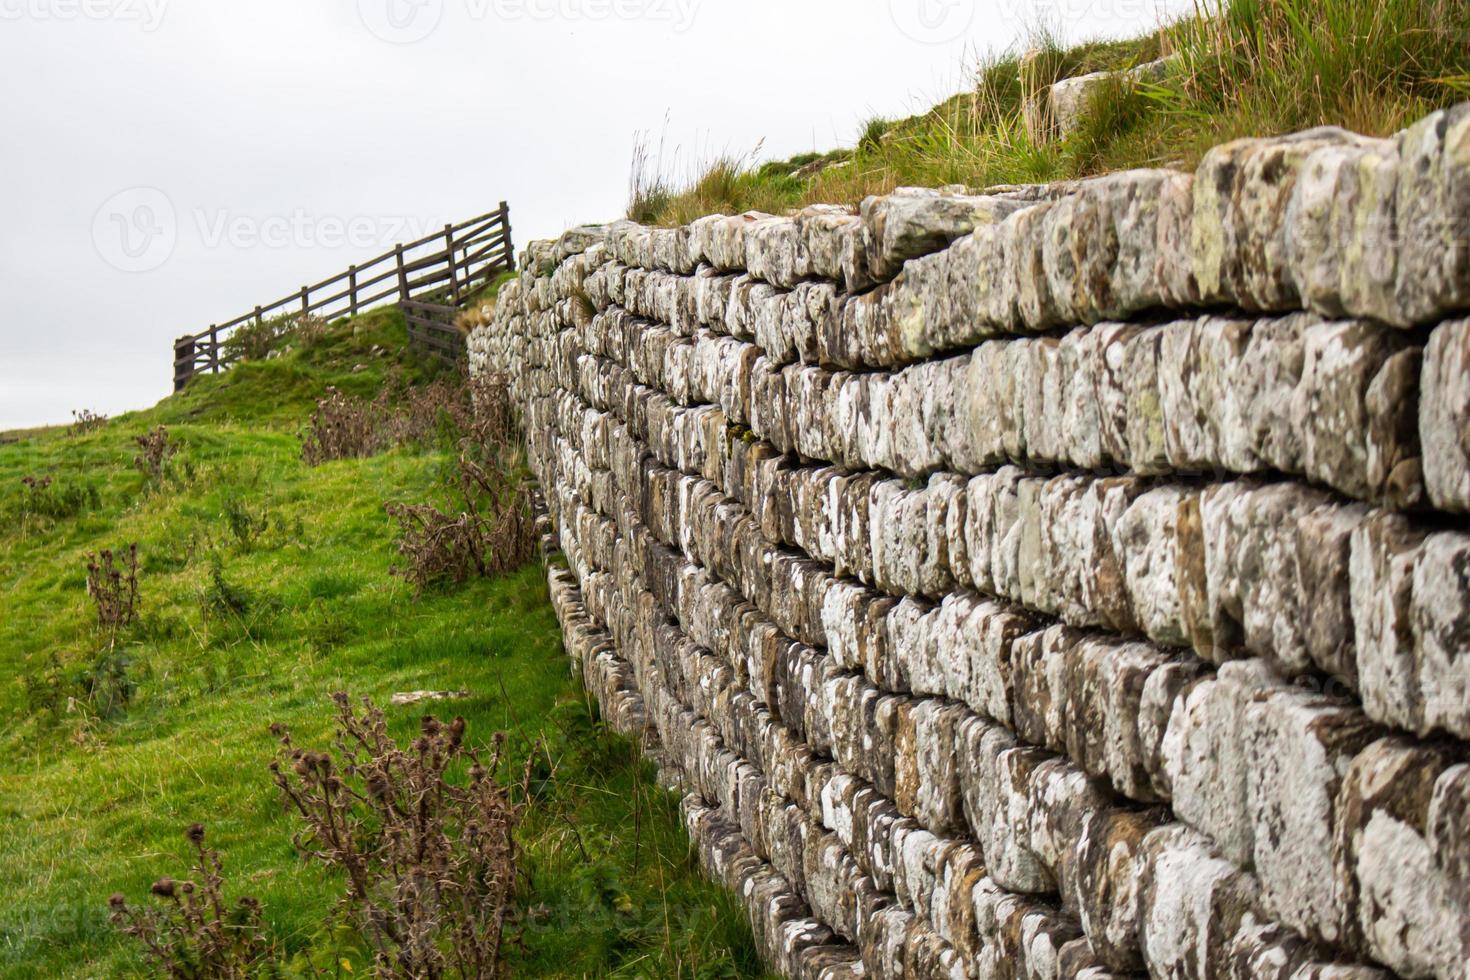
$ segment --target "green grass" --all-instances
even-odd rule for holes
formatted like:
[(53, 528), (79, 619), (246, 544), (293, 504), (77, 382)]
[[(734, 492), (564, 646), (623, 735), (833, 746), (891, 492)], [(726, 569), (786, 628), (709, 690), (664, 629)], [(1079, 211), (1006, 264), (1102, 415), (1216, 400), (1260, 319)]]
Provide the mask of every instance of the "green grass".
[[(294, 953), (322, 944), (322, 921), (343, 886), (329, 873), (299, 860), (289, 842), (295, 822), (282, 810), (266, 768), (275, 746), (267, 725), (284, 721), (301, 745), (325, 745), (331, 726), (330, 691), (345, 690), (385, 703), (396, 690), (467, 689), (473, 698), (440, 709), (465, 715), (475, 742), (503, 729), (520, 759), (537, 743), (537, 797), (522, 831), (527, 881), (519, 900), (530, 922), (514, 964), (517, 975), (703, 977), (760, 975), (749, 930), (733, 899), (697, 875), (672, 797), (656, 788), (634, 745), (605, 733), (569, 669), (539, 566), (414, 599), (411, 586), (392, 576), (394, 529), (383, 502), (429, 499), (452, 457), (444, 448), (400, 449), (369, 459), (304, 466), (296, 433), (327, 384), (370, 396), (395, 367), (413, 380), (433, 375), (433, 366), (397, 357), (404, 331), (393, 313), (374, 313), (342, 325), (313, 347), (194, 381), (185, 392), (82, 436), (55, 429), (7, 434), (0, 446), (0, 738), (0, 977), (143, 976), (144, 963), (107, 922), (106, 898), (117, 890), (140, 902), (156, 877), (186, 872), (182, 828), (201, 820), (224, 857), (230, 895), (257, 895), (274, 934)], [(140, 546), (142, 620), (114, 638), (96, 627), (85, 588), (86, 554), (135, 542)], [(131, 464), (134, 437), (162, 421), (180, 444), (181, 481), (151, 492)], [(56, 487), (91, 487), (52, 516), (20, 519), (21, 478), (50, 475)], [(209, 613), (206, 602), (216, 561), (229, 588), (248, 600), (238, 617)], [(232, 506), (266, 518), (266, 530), (247, 545), (225, 530), (220, 515)], [(415, 731), (422, 707), (387, 709), (399, 736)]]
[[(908, 119), (865, 122), (853, 147), (762, 164), (735, 158), (720, 159), (683, 179), (650, 172), (648, 154), (636, 153), (629, 217), (646, 223), (676, 225), (708, 213), (783, 212), (812, 203), (854, 203), (900, 186), (966, 185), (973, 188), (1084, 177), (1128, 168), (1157, 166), (1192, 167), (1211, 146), (1237, 137), (1274, 135), (1331, 124), (1370, 135), (1384, 136), (1470, 94), (1470, 6), (1456, 0), (1233, 0), (1223, 10), (1212, 0), (1202, 0), (1195, 13), (1140, 39), (1062, 46), (1044, 32), (1032, 39), (1028, 52), (993, 59), (977, 71), (975, 87)], [(1123, 69), (1165, 56), (1173, 58), (1163, 78), (1149, 84), (1108, 86), (1091, 101), (1081, 128), (1061, 140), (1027, 124), (1024, 103), (1056, 81), (1094, 71)]]

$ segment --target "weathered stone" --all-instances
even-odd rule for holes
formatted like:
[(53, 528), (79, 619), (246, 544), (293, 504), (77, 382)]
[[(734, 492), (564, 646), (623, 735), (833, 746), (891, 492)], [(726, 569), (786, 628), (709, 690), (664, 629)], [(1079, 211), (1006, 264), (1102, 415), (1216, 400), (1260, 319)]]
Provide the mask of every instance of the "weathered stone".
[(1299, 173), (1291, 202), (1287, 232), (1288, 255), (1297, 291), (1308, 307), (1335, 316), (1353, 313), (1390, 321), (1396, 319), (1397, 311), (1394, 296), (1397, 260), (1395, 216), (1395, 200), (1400, 150), (1395, 140), (1360, 140), (1320, 146), (1308, 154)]
[(1456, 899), (1461, 909), (1470, 909), (1470, 840), (1464, 832), (1470, 813), (1470, 765), (1461, 763), (1445, 771), (1436, 782), (1428, 818), (1428, 839), (1435, 866), (1450, 884), (1452, 897)]
[(1140, 810), (1097, 810), (1085, 816), (1076, 846), (1075, 873), (1070, 892), (1063, 894), (1064, 901), (1077, 910), (1082, 926), (1100, 963), (1118, 971), (1135, 971), (1145, 967), (1139, 943), (1141, 877), (1139, 863), (1145, 835), (1168, 820), (1167, 809)]
[(1369, 510), (1361, 505), (1342, 506), (1329, 503), (1298, 517), (1297, 525), (1296, 582), (1301, 591), (1300, 603), (1303, 619), (1301, 630), (1308, 657), (1316, 667), (1349, 688), (1357, 688), (1350, 572), (1352, 532), (1366, 519)]
[(1087, 816), (1113, 806), (1114, 800), (1103, 781), (1092, 777), (1061, 756), (1046, 761), (1034, 769), (1030, 776), (1028, 808), (1029, 812), (1029, 846), (1051, 872), (1057, 884), (1057, 890), (1064, 896), (1074, 893), (1077, 874), (1077, 850)]
[[(702, 864), (744, 896), (764, 959), (790, 976), (1109, 977), (1136, 970), (1177, 977), (1381, 978), (1370, 957), (1406, 976), (1450, 977), (1465, 957), (1470, 783), (1458, 741), (1470, 732), (1465, 651), (1470, 537), (1419, 508), (1466, 511), (1462, 325), (1396, 333), (1467, 305), (1455, 276), (1465, 252), (1444, 229), (1467, 209), (1459, 109), (1393, 140), (1369, 142), (1326, 131), (1220, 149), (1196, 175), (1144, 172), (994, 195), (993, 214), (966, 228), (954, 192), (871, 201), (863, 217), (844, 209), (703, 219), (681, 229), (584, 228), (523, 250), (524, 278), (502, 289), (492, 323), (468, 339), (472, 369), (506, 372), (551, 519), (544, 529), (568, 566), (547, 575), (569, 652), (612, 729), (649, 739), (664, 782), (709, 803), (690, 824)], [(1169, 323), (1082, 323), (1204, 303), (1286, 316), (1188, 315)], [(1430, 736), (1381, 738), (1376, 722)], [(1404, 216), (1419, 240), (1389, 235)]]
[(1054, 136), (1064, 137), (1078, 128), (1093, 99), (1106, 92), (1113, 91), (1122, 83), (1118, 73), (1110, 71), (1097, 71), (1064, 79), (1052, 84), (1047, 91), (1045, 105), (1050, 117), (1048, 128)]
[(1068, 698), (1063, 723), (1065, 750), (1068, 756), (1093, 775), (1107, 778), (1118, 792), (1134, 800), (1151, 801), (1163, 799), (1150, 774), (1149, 748), (1142, 725), (1144, 706), (1152, 676), (1178, 661), (1148, 643), (1119, 641), (1108, 637), (1090, 636), (1074, 646), (1067, 677)]
[(1470, 305), (1470, 246), (1463, 237), (1464, 217), (1470, 213), (1470, 109), (1463, 103), (1430, 114), (1398, 135), (1400, 162), (1394, 193), (1397, 238), (1383, 247), (1397, 247), (1395, 294), (1396, 315), (1388, 318), (1394, 323), (1420, 323)]
[(1252, 860), (1254, 828), (1248, 805), (1247, 768), (1251, 763), (1242, 734), (1246, 729), (1248, 705), (1253, 697), (1281, 686), (1280, 677), (1263, 661), (1233, 661), (1222, 666), (1216, 676), (1196, 683), (1184, 700), (1176, 702), (1162, 749), (1164, 769), (1171, 789), (1174, 811), (1192, 826), (1209, 835), (1230, 861), (1247, 868)]
[(1047, 88), (1043, 99), (1029, 101), (1025, 107), (1029, 132), (1045, 138), (1063, 138), (1079, 128), (1097, 99), (1107, 97), (1111, 94), (1126, 94), (1138, 83), (1155, 82), (1164, 76), (1169, 59), (1157, 59), (1120, 71), (1098, 71), (1063, 79), (1052, 84)]
[(1470, 738), (1470, 659), (1463, 655), (1470, 622), (1470, 536), (1454, 532), (1424, 533), (1399, 515), (1380, 512), (1353, 531), (1351, 550), (1351, 589), (1359, 688), (1369, 717), (1425, 734), (1440, 728)]
[(1008, 201), (965, 195), (962, 189), (901, 188), (891, 194), (864, 199), (860, 213), (869, 273), (877, 282), (893, 278), (906, 260), (940, 250), (957, 238), (970, 233), (978, 225), (992, 223), (1016, 207)]
[(1043, 893), (1055, 886), (1051, 873), (1029, 845), (1027, 790), (1030, 773), (1048, 757), (1043, 751), (1018, 746), (1011, 734), (972, 715), (958, 725), (956, 735), (964, 814), (993, 878), (1004, 888), (1021, 893)]
[(1250, 822), (1251, 860), (1261, 886), (1262, 905), (1278, 920), (1309, 937), (1333, 944), (1351, 945), (1357, 916), (1349, 895), (1334, 884), (1333, 837), (1339, 788), (1353, 758), (1380, 734), (1359, 709), (1345, 706), (1328, 696), (1289, 689), (1270, 689), (1255, 694), (1242, 712), (1247, 818)]
[[(1406, 977), (1454, 977), (1470, 959), (1470, 911), (1464, 903), (1463, 879), (1447, 873), (1433, 823), (1437, 781), (1446, 787), (1457, 780), (1459, 767), (1449, 767), (1455, 753), (1397, 737), (1380, 740), (1358, 755), (1345, 775), (1340, 799), (1336, 841), (1339, 878), (1333, 884), (1349, 897), (1349, 909), (1355, 912), (1353, 945)], [(1451, 847), (1463, 848), (1463, 826)]]
[[(1273, 657), (1289, 669), (1303, 669), (1311, 663), (1304, 634), (1303, 586), (1299, 578), (1301, 545), (1298, 529), (1307, 516), (1330, 506), (1327, 495), (1292, 482), (1257, 486), (1237, 481), (1205, 490), (1200, 504), (1209, 623), (1209, 645), (1195, 644), (1198, 654), (1216, 663), (1237, 655), (1241, 647)], [(1345, 599), (1348, 589), (1346, 577), (1340, 574), (1334, 584)]]
[(1162, 487), (1140, 495), (1130, 504), (1113, 531), (1113, 553), (1123, 556), (1125, 581), (1133, 612), (1142, 631), (1159, 643), (1182, 645), (1190, 642), (1181, 607), (1179, 581), (1183, 556), (1179, 551), (1177, 529), (1181, 505), (1194, 495), (1176, 487)]
[(1243, 923), (1258, 921), (1259, 894), (1253, 880), (1220, 855), (1207, 838), (1180, 824), (1170, 824), (1149, 832), (1143, 840), (1140, 859), (1139, 942), (1149, 975), (1171, 977), (1226, 977), (1232, 941)]
[(1302, 473), (1361, 499), (1382, 499), (1395, 506), (1415, 506), (1422, 497), (1418, 440), (1413, 409), (1418, 387), (1419, 352), (1408, 346), (1400, 336), (1380, 326), (1356, 320), (1310, 328), (1304, 334), (1304, 369), (1292, 403), (1292, 424), (1302, 435)]
[(1422, 385), (1418, 402), (1418, 431), (1422, 444), (1424, 477), (1429, 498), (1437, 508), (1462, 512), (1470, 510), (1470, 320), (1457, 320), (1440, 325), (1434, 330), (1424, 351)]
[(1283, 310), (1301, 302), (1291, 270), (1288, 237), (1291, 215), (1287, 207), (1308, 157), (1322, 146), (1360, 145), (1366, 141), (1343, 130), (1324, 127), (1281, 137), (1235, 140), (1208, 150), (1195, 173), (1191, 239), (1194, 269), (1203, 302), (1228, 302), (1252, 310)]
[(984, 944), (976, 965), (978, 975), (985, 977), (1013, 977), (1019, 980), (1039, 980), (1059, 976), (1058, 967), (1062, 949), (1077, 938), (1080, 931), (1074, 919), (1044, 901), (1006, 893), (992, 878), (977, 882), (972, 895), (976, 925)]

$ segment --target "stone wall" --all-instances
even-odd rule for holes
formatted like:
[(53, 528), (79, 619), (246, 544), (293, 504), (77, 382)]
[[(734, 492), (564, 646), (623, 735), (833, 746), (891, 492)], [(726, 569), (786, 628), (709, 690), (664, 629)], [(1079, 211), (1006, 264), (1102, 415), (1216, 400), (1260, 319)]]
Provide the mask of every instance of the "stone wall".
[(569, 651), (614, 727), (641, 737), (686, 794), (686, 820), (708, 872), (741, 894), (769, 962), (791, 976), (1325, 978), (1470, 977), (1470, 533), (1470, 320), (1453, 318), (1470, 307), (1470, 106), (1456, 107), (1383, 141), (1329, 129), (1217, 147), (1192, 174), (1154, 169), (1053, 186), (902, 191), (847, 209), (705, 218), (681, 228), (585, 227), (528, 248), (489, 325), (469, 339), (473, 366), (510, 377), (565, 561), (548, 574)]

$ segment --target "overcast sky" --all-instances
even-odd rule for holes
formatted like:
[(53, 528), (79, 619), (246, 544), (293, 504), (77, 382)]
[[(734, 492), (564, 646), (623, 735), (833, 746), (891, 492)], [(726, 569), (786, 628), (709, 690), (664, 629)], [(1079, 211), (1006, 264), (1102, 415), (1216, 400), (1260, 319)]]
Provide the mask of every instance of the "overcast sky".
[(151, 404), (170, 390), (172, 338), (223, 321), (419, 235), (510, 202), (516, 241), (553, 236), (570, 224), (616, 218), (623, 209), (635, 132), (680, 149), (679, 167), (727, 150), (774, 158), (851, 143), (865, 118), (909, 114), (965, 87), (978, 54), (1006, 50), (1041, 20), (1061, 25), (1068, 40), (1137, 34), (1193, 0), (0, 0), (0, 297), (0, 429), (66, 421), (74, 408), (114, 413)]

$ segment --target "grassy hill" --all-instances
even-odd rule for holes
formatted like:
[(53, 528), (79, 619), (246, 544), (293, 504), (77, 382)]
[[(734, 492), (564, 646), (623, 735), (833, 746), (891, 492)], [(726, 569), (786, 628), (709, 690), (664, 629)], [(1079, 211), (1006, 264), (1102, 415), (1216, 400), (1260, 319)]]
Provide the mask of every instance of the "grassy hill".
[[(326, 935), (322, 921), (343, 887), (333, 875), (298, 858), (290, 839), (298, 825), (284, 812), (266, 767), (276, 746), (268, 724), (287, 723), (300, 745), (326, 745), (332, 725), (329, 693), (342, 689), (386, 705), (392, 693), (422, 689), (470, 691), (472, 698), (427, 709), (465, 716), (474, 742), (505, 730), (515, 760), (541, 745), (532, 769), (539, 792), (523, 826), (525, 948), (513, 956), (517, 975), (747, 977), (760, 973), (745, 920), (731, 899), (696, 874), (672, 797), (656, 789), (634, 746), (603, 731), (569, 671), (539, 565), (415, 597), (412, 586), (390, 575), (396, 529), (383, 504), (434, 500), (455, 458), (450, 437), (314, 467), (303, 464), (298, 432), (328, 385), (368, 398), (390, 381), (420, 385), (437, 375), (433, 365), (400, 354), (407, 336), (396, 312), (376, 312), (335, 325), (312, 344), (192, 382), (185, 392), (82, 433), (63, 428), (0, 435), (0, 822), (0, 977), (142, 976), (139, 950), (108, 923), (107, 897), (116, 890), (143, 904), (152, 880), (186, 871), (184, 827), (201, 820), (224, 858), (230, 893), (258, 896), (273, 932), (290, 952), (312, 955), (340, 977), (366, 971), (352, 940)], [(98, 627), (85, 584), (89, 554), (138, 546), (141, 618), (115, 634)], [(136, 438), (161, 423), (179, 447), (169, 479), (153, 484), (133, 465)], [(406, 739), (418, 726), (422, 706), (388, 708), (394, 734)], [(52, 481), (40, 490), (22, 483), (28, 476)]]

